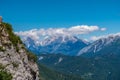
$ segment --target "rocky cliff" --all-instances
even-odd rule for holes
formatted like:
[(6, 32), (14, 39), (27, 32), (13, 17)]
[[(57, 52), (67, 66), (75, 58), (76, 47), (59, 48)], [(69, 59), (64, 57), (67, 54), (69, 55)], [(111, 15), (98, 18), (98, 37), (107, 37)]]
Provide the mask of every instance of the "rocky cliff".
[(7, 80), (11, 79), (12, 80), (39, 80), (39, 72), (38, 67), (35, 61), (36, 61), (36, 57), (33, 54), (26, 50), (19, 37), (14, 34), (12, 28), (10, 24), (6, 23), (1, 23), (0, 25), (0, 80), (1, 80), (1, 79), (6, 80), (4, 79), (5, 75), (2, 75), (2, 72), (4, 72), (8, 74), (9, 74), (10, 78)]

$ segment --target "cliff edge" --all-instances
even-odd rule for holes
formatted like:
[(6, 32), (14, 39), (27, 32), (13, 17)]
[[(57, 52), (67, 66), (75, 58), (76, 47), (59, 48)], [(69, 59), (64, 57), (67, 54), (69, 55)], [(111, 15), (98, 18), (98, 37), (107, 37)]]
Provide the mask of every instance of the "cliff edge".
[(24, 45), (18, 36), (17, 36), (13, 33), (12, 26), (10, 24), (6, 23), (3, 23), (3, 21), (0, 25), (0, 80), (39, 80), (39, 72), (38, 67), (36, 63), (36, 58), (33, 54), (26, 50), (26, 47), (25, 49)]

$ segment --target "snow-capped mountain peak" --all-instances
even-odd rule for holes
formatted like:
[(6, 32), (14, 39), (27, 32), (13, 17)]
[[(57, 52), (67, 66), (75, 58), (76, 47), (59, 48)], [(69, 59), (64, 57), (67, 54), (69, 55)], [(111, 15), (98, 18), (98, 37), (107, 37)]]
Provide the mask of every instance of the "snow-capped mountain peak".
[(106, 47), (111, 45), (114, 44), (114, 43), (119, 41), (120, 39), (120, 34), (113, 34), (111, 35), (105, 36), (99, 39), (88, 46), (84, 48), (79, 51), (78, 55), (81, 55), (85, 53), (97, 53)]
[(36, 52), (38, 53), (62, 53), (68, 55), (68, 54), (71, 55), (77, 54), (79, 50), (86, 46), (87, 45), (89, 44), (85, 43), (87, 42), (74, 36), (58, 35), (60, 36), (56, 35), (58, 36), (51, 36), (47, 37), (42, 40), (38, 40), (36, 41), (29, 37), (22, 41), (26, 44), (26, 45), (28, 49), (29, 49), (34, 52), (38, 51)]
[(44, 46), (45, 45), (48, 45), (53, 42), (56, 41), (60, 42), (61, 43), (68, 42), (66, 41), (71, 41), (76, 42), (78, 38), (77, 38), (73, 36), (51, 36), (47, 38), (43, 41)]

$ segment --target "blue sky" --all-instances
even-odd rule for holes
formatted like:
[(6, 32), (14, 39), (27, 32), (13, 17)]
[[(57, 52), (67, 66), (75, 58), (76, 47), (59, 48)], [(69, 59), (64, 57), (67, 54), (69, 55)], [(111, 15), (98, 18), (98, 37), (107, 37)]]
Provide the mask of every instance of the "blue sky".
[(96, 25), (102, 28), (103, 27), (107, 28), (108, 29), (104, 32), (92, 33), (97, 35), (102, 34), (100, 35), (111, 33), (116, 33), (120, 31), (120, 0), (0, 0), (0, 14), (3, 18), (4, 21), (7, 22), (11, 23), (13, 25), (14, 31), (24, 31), (29, 30), (35, 28), (39, 29), (40, 28), (62, 28), (60, 27), (68, 28), (72, 26), (81, 25)]

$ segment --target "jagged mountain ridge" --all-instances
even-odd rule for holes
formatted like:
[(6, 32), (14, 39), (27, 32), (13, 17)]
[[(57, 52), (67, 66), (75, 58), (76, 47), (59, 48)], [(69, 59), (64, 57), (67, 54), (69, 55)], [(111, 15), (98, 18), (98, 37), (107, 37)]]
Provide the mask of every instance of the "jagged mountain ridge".
[[(66, 35), (58, 36), (60, 35), (55, 36), (51, 36), (46, 38), (42, 41), (36, 41), (33, 39), (29, 37), (25, 38), (27, 39), (22, 41), (26, 44), (27, 48), (35, 53), (61, 53), (67, 55), (76, 55), (74, 56), (78, 55), (78, 56), (85, 53), (85, 55), (88, 55), (88, 57), (90, 53), (90, 56), (100, 54), (101, 52), (101, 54), (105, 53), (105, 51), (109, 53), (110, 53), (109, 47), (108, 49), (109, 46), (111, 48), (116, 46), (111, 45), (114, 44), (117, 40), (117, 42), (120, 40), (118, 40), (120, 36), (119, 32), (118, 34), (114, 34), (106, 36), (103, 37), (89, 44), (89, 43), (85, 41), (74, 36), (64, 36)], [(106, 51), (105, 48), (106, 48), (108, 48), (107, 50), (109, 51)]]
[(81, 50), (80, 51), (78, 54), (79, 55), (93, 56), (97, 55), (95, 56), (100, 55), (109, 54), (107, 55), (112, 54), (119, 54), (120, 46), (120, 34), (116, 34), (118, 35), (110, 35), (106, 37), (100, 39), (94, 42), (90, 45), (86, 47)]
[(63, 36), (65, 35), (59, 36), (60, 35), (56, 36), (51, 36), (43, 40), (44, 41), (36, 42), (36, 41), (29, 37), (25, 40), (22, 41), (26, 44), (26, 47), (30, 50), (35, 53), (61, 53), (67, 55), (75, 55), (77, 54), (79, 50), (88, 45), (89, 44), (85, 41), (81, 39), (76, 38), (78, 37), (72, 36)]
[[(14, 34), (12, 28), (10, 24), (6, 23), (1, 23), (0, 26), (0, 66), (1, 64), (0, 68), (0, 72), (2, 70), (7, 72), (7, 73), (11, 74), (11, 78), (7, 80), (39, 80), (39, 70), (37, 65), (35, 61), (35, 57), (26, 50), (19, 37)], [(1, 75), (0, 79), (4, 80), (5, 79), (1, 74), (0, 77)], [(2, 69), (1, 67), (2, 65)]]

